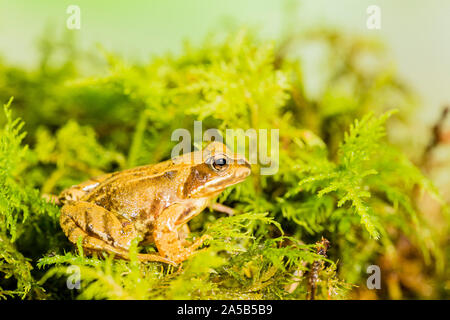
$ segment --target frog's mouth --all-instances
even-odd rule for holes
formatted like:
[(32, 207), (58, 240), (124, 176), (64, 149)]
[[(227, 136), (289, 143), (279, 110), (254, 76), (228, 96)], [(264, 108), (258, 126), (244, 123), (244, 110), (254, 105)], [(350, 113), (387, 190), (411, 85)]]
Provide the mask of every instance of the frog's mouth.
[(229, 187), (239, 183), (246, 179), (251, 173), (251, 167), (243, 166), (240, 168), (236, 169), (232, 175), (226, 176), (220, 177), (222, 178), (217, 177), (213, 180), (205, 183), (198, 188), (197, 192), (203, 194), (201, 195), (209, 197), (216, 195), (220, 193), (225, 189)]
[(244, 161), (241, 165), (241, 167), (237, 170), (236, 175), (241, 179), (240, 182), (251, 174), (251, 170), (252, 168), (249, 162), (244, 159), (243, 161)]

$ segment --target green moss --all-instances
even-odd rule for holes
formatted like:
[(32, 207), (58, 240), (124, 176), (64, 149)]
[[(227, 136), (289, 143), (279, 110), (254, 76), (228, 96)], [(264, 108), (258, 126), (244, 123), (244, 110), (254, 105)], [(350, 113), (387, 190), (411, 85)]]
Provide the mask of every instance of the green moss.
[[(0, 76), (5, 84), (0, 90), (0, 96), (5, 100), (14, 94), (13, 110), (25, 120), (28, 137), (23, 132), (24, 122), (11, 116), (11, 100), (5, 107), (6, 122), (0, 135), (0, 297), (63, 299), (71, 298), (100, 299), (305, 299), (309, 291), (308, 276), (314, 261), (322, 261), (316, 293), (319, 299), (349, 297), (354, 286), (365, 284), (367, 265), (375, 263), (380, 255), (395, 251), (394, 241), (402, 235), (420, 250), (423, 264), (435, 269), (432, 276), (437, 279), (445, 268), (446, 258), (440, 244), (443, 240), (426, 223), (414, 200), (415, 189), (419, 188), (440, 198), (431, 184), (397, 147), (390, 144), (385, 129), (388, 118), (392, 91), (402, 103), (396, 116), (407, 117), (404, 106), (411, 102), (411, 94), (402, 88), (388, 67), (366, 74), (355, 61), (358, 52), (371, 52), (379, 57), (379, 48), (360, 39), (331, 34), (323, 29), (302, 41), (319, 41), (337, 50), (339, 63), (330, 58), (330, 78), (324, 91), (315, 99), (305, 90), (306, 82), (301, 62), (284, 57), (271, 42), (261, 41), (242, 29), (221, 42), (210, 39), (197, 49), (188, 45), (180, 56), (154, 57), (148, 63), (128, 64), (113, 54), (107, 53), (108, 68), (95, 77), (84, 78), (77, 71), (78, 65), (85, 62), (86, 56), (67, 56), (67, 62), (58, 65), (50, 63), (49, 56), (60, 49), (50, 44), (38, 69), (32, 71), (18, 70), (2, 64)], [(193, 130), (193, 120), (203, 120), (203, 130), (210, 128), (280, 128), (280, 170), (273, 176), (253, 175), (245, 182), (226, 190), (217, 200), (234, 208), (237, 214), (229, 217), (207, 210), (189, 223), (194, 236), (207, 233), (213, 237), (196, 255), (177, 268), (157, 263), (140, 263), (134, 258), (130, 261), (116, 260), (107, 255), (87, 257), (68, 242), (58, 224), (59, 208), (41, 198), (99, 174), (168, 159), (175, 142), (170, 141), (171, 132), (178, 127)], [(81, 277), (81, 289), (69, 290), (66, 285), (68, 266), (78, 266)], [(328, 258), (317, 254), (317, 243), (323, 236), (331, 242)], [(140, 248), (131, 248), (132, 257), (139, 251), (153, 251), (154, 247)]]

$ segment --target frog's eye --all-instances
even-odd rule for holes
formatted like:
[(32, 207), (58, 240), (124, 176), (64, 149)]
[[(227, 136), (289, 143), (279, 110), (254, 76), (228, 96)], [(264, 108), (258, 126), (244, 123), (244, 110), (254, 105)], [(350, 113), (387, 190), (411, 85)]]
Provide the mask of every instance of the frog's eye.
[(229, 162), (228, 158), (226, 156), (220, 155), (222, 156), (218, 156), (211, 159), (209, 163), (212, 169), (216, 171), (222, 171), (228, 168)]

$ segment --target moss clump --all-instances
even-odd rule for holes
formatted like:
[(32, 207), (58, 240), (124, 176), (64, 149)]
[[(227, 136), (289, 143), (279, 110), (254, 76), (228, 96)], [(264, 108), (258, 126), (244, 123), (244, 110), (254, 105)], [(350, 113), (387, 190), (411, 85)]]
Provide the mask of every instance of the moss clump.
[[(84, 77), (78, 70), (80, 64), (89, 63), (89, 59), (81, 54), (75, 61), (70, 53), (65, 62), (57, 64), (51, 61), (60, 48), (49, 42), (39, 69), (32, 71), (20, 70), (2, 65), (0, 75), (5, 86), (0, 89), (2, 100), (15, 95), (14, 109), (26, 122), (27, 138), (23, 132), (24, 122), (11, 117), (11, 101), (5, 105), (5, 124), (0, 135), (0, 297), (51, 299), (85, 298), (92, 299), (302, 299), (310, 296), (312, 272), (317, 279), (314, 284), (316, 299), (336, 299), (352, 297), (354, 286), (365, 286), (366, 266), (377, 263), (379, 257), (396, 252), (397, 239), (406, 238), (419, 252), (419, 259), (433, 280), (442, 276), (446, 261), (441, 244), (443, 240), (426, 223), (416, 206), (415, 195), (418, 188), (439, 197), (431, 184), (401, 151), (390, 143), (385, 129), (394, 92), (401, 111), (396, 115), (406, 116), (403, 107), (411, 102), (411, 95), (387, 69), (378, 68), (376, 72), (368, 72), (358, 66), (358, 53), (369, 53), (380, 56), (379, 48), (357, 38), (345, 37), (323, 30), (308, 34), (302, 41), (320, 41), (337, 50), (336, 61), (330, 59), (330, 74), (326, 89), (314, 97), (308, 93), (301, 61), (289, 59), (270, 42), (261, 41), (242, 29), (222, 41), (209, 40), (197, 48), (186, 46), (181, 56), (156, 57), (145, 63), (129, 64), (112, 54), (106, 54), (107, 68), (90, 77)], [(237, 215), (229, 216), (207, 210), (189, 223), (194, 235), (208, 234), (213, 237), (204, 248), (178, 268), (156, 263), (139, 263), (134, 257), (131, 261), (115, 260), (109, 255), (86, 257), (80, 247), (75, 251), (58, 226), (59, 209), (42, 198), (98, 174), (161, 161), (168, 158), (175, 143), (169, 140), (175, 128), (193, 130), (193, 120), (203, 120), (203, 128), (280, 129), (280, 167), (276, 174), (269, 176), (253, 175), (243, 183), (228, 189), (216, 200), (235, 209)], [(75, 266), (81, 277), (81, 288), (70, 290), (66, 286), (68, 266)], [(324, 236), (331, 244), (326, 256), (319, 246)], [(152, 251), (153, 247), (139, 248), (135, 245), (131, 250), (132, 258), (140, 250)], [(420, 298), (420, 293), (410, 290), (406, 294)]]

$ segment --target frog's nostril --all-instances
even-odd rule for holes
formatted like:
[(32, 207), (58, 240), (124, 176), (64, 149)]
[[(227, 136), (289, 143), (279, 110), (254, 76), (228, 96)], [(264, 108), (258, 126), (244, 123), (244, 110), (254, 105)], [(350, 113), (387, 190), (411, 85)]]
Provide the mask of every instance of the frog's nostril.
[(246, 160), (245, 162), (241, 167), (238, 173), (238, 175), (240, 178), (244, 178), (251, 174), (251, 166)]

